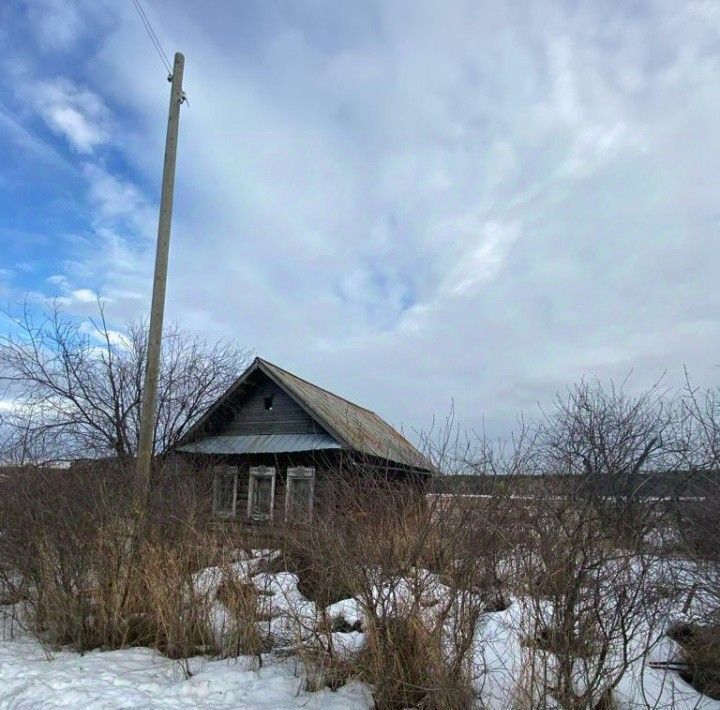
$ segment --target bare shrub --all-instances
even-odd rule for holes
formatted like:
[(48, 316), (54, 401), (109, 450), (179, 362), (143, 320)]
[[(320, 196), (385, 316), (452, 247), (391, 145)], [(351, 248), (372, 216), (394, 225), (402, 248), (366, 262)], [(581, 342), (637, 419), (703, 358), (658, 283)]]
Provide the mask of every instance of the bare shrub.
[(662, 620), (669, 601), (663, 581), (663, 569), (655, 559), (621, 547), (622, 541), (608, 535), (604, 522), (596, 509), (571, 499), (542, 502), (536, 510), (527, 543), (517, 551), (524, 571), (522, 632), (525, 644), (532, 650), (533, 684), (525, 690), (537, 708), (556, 702), (563, 708), (591, 708), (609, 696), (633, 663), (643, 659), (662, 634)]
[[(527, 510), (521, 501), (514, 499), (512, 481), (501, 476), (491, 476), (491, 494), (480, 496), (460, 494), (432, 497), (428, 503), (430, 512), (433, 516), (434, 529), (425, 554), (425, 565), (429, 570), (437, 572), (445, 583), (452, 587), (470, 584), (473, 592), (481, 596), (487, 610), (502, 610), (509, 605), (508, 593), (514, 588), (510, 579), (514, 574), (512, 567), (513, 551), (524, 538), (527, 521)], [(460, 552), (464, 548), (472, 553)]]
[(704, 694), (715, 699), (720, 699), (720, 627), (717, 623), (711, 624), (689, 624), (685, 623), (676, 625), (669, 631), (669, 636), (681, 645), (682, 655), (677, 665), (681, 677)]
[[(227, 540), (207, 526), (208, 482), (201, 472), (186, 476), (174, 466), (165, 479), (161, 473), (155, 485), (156, 497), (148, 515), (141, 539), (133, 544), (134, 521), (130, 515), (130, 472), (120, 467), (114, 470), (89, 464), (76, 470), (44, 471), (19, 471), (10, 490), (13, 494), (0, 505), (0, 570), (8, 570), (22, 579), (26, 612), (40, 637), (51, 644), (70, 645), (82, 651), (94, 648), (118, 648), (131, 645), (151, 645), (174, 659), (205, 652), (216, 653), (226, 652), (213, 626), (216, 596), (198, 588), (194, 578), (198, 571), (223, 561), (229, 549), (242, 543), (235, 537)], [(235, 634), (254, 627), (256, 616), (237, 602), (232, 613)], [(250, 644), (241, 643), (236, 648), (246, 650)]]
[(254, 584), (238, 578), (227, 569), (217, 594), (218, 599), (228, 611), (230, 619), (229, 627), (224, 630), (225, 637), (221, 648), (223, 656), (236, 656), (241, 655), (254, 656), (259, 666), (262, 662), (262, 653), (269, 650), (272, 642), (269, 634), (261, 634), (260, 627), (262, 621), (269, 621), (269, 617), (265, 612), (263, 606), (263, 591), (258, 589)]
[[(676, 470), (677, 460), (673, 438), (673, 410), (657, 384), (635, 396), (626, 391), (627, 381), (620, 384), (582, 381), (556, 397), (554, 406), (540, 425), (539, 443), (542, 450), (542, 472), (560, 477), (562, 489), (557, 493), (592, 503), (600, 519), (614, 535), (622, 534), (627, 526), (627, 545), (642, 541), (643, 535), (658, 526), (657, 513), (661, 511), (657, 498), (649, 488), (659, 472)], [(641, 523), (646, 530), (639, 530)]]
[(686, 552), (702, 566), (706, 582), (717, 592), (716, 598), (720, 599), (719, 571), (720, 567), (720, 552), (714, 541), (716, 532), (720, 523), (720, 388), (712, 388), (703, 390), (693, 387), (688, 379), (682, 398), (676, 438), (681, 442), (680, 451), (684, 468), (690, 472), (692, 486), (687, 500), (678, 502), (676, 512)]
[(681, 399), (676, 438), (681, 442), (679, 450), (683, 458), (683, 464), (690, 476), (689, 494), (677, 501), (675, 511), (681, 545), (680, 554), (690, 562), (676, 576), (687, 598), (683, 608), (684, 621), (671, 629), (669, 635), (681, 645), (681, 656), (678, 660), (678, 669), (684, 679), (701, 692), (720, 699), (720, 646), (718, 642), (718, 611), (720, 607), (720, 550), (717, 544), (717, 531), (720, 524), (720, 387), (703, 388), (693, 386), (686, 372), (686, 384)]
[[(292, 546), (313, 563), (295, 568), (301, 579), (306, 569), (316, 578), (332, 578), (332, 585), (322, 584), (316, 597), (319, 613), (317, 627), (310, 629), (303, 625), (298, 645), (308, 664), (306, 672), (316, 687), (321, 673), (323, 683), (334, 686), (352, 674), (372, 684), (377, 708), (425, 707), (430, 708), (463, 708), (472, 705), (473, 691), (475, 627), (485, 608), (485, 596), (481, 593), (484, 577), (482, 565), (468, 542), (472, 507), (459, 512), (449, 511), (445, 500), (442, 512), (437, 501), (426, 501), (416, 493), (388, 481), (361, 475), (355, 480), (336, 481), (331, 499), (312, 524), (294, 530)], [(356, 601), (366, 638), (361, 650), (348, 653), (337, 645), (334, 620), (327, 617), (326, 605), (349, 595)], [(448, 513), (454, 523), (445, 525)]]
[(620, 388), (580, 383), (558, 401), (541, 426), (539, 441), (543, 451), (543, 471), (562, 475), (548, 480), (544, 491), (537, 490), (531, 502), (526, 539), (517, 548), (524, 642), (530, 650), (532, 669), (520, 691), (534, 708), (557, 704), (564, 708), (592, 708), (610, 701), (614, 690), (631, 665), (643, 659), (661, 636), (663, 616), (677, 591), (665, 565), (647, 550), (647, 540), (661, 522), (664, 512), (655, 497), (640, 493), (645, 480), (663, 467), (675, 466), (668, 433), (671, 427), (670, 412), (654, 388), (634, 398)]
[(145, 540), (140, 548), (138, 556), (142, 561), (137, 570), (137, 578), (131, 581), (138, 587), (130, 591), (139, 597), (130, 600), (129, 611), (131, 616), (146, 635), (129, 638), (132, 643), (156, 647), (171, 658), (185, 658), (203, 653), (220, 653), (218, 641), (212, 627), (213, 597), (198, 591), (193, 583), (193, 575), (215, 556), (216, 548), (212, 539), (202, 537), (196, 540), (188, 539), (170, 546), (159, 540)]

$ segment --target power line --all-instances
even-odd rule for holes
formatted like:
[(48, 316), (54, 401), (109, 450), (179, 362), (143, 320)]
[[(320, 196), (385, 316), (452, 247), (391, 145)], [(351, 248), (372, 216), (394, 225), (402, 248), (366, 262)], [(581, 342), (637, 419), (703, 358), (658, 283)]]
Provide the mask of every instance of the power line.
[(140, 18), (150, 39), (150, 40), (164, 65), (170, 78), (172, 75), (172, 66), (160, 40), (154, 30), (151, 23), (142, 7), (140, 0), (133, 0), (133, 3)]

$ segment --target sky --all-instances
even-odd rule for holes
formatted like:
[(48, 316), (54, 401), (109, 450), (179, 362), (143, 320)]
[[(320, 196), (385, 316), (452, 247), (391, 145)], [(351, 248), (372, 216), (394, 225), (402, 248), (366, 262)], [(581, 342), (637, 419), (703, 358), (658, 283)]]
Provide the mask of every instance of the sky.
[[(720, 351), (720, 2), (706, 0), (633, 2), (433, 0), (287, 0), (144, 0), (145, 9), (168, 54), (184, 51), (187, 104), (182, 108), (166, 316), (205, 337), (231, 339), (279, 365), (372, 409), (409, 433), (453, 411), (464, 427), (503, 433), (519, 411), (536, 412), (559, 390), (582, 377), (625, 378), (638, 390), (662, 377), (668, 387), (680, 382), (686, 366), (697, 384), (718, 384)], [(6, 0), (0, 6), (0, 301), (11, 306), (26, 299), (37, 309), (55, 299), (74, 317), (88, 318), (99, 294), (115, 327), (148, 311), (169, 90), (165, 70), (129, 0)]]

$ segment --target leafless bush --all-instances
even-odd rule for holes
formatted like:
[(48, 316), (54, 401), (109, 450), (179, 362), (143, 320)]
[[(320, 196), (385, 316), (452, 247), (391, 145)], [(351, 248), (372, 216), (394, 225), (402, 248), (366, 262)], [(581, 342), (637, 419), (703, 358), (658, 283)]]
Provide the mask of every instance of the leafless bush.
[[(472, 535), (481, 514), (475, 506), (452, 507), (451, 501), (436, 499), (428, 502), (411, 491), (404, 490), (394, 484), (360, 475), (359, 480), (336, 484), (333, 495), (334, 500), (312, 524), (295, 529), (285, 563), (303, 558), (307, 564), (291, 569), (299, 575), (301, 589), (306, 573), (327, 583), (305, 585), (309, 593), (315, 586), (319, 612), (318, 623), (313, 629), (299, 619), (298, 649), (308, 664), (307, 672), (316, 687), (320, 674), (325, 684), (334, 686), (352, 674), (373, 684), (377, 708), (425, 707), (430, 708), (467, 708), (474, 702), (473, 680), (480, 672), (475, 662), (475, 633), (477, 624), (488, 605), (485, 586), (489, 582), (483, 560), (477, 555)], [(336, 645), (339, 618), (328, 618), (326, 605), (347, 597), (355, 599), (366, 639), (362, 647), (349, 653)]]
[(654, 557), (644, 555), (635, 548), (627, 548), (627, 529), (620, 535), (611, 535), (598, 509), (584, 502), (568, 498), (537, 501), (526, 542), (517, 549), (522, 588), (521, 632), (526, 646), (530, 649), (533, 669), (522, 692), (533, 707), (546, 707), (557, 703), (565, 709), (594, 708), (604, 699), (610, 698), (614, 689), (632, 664), (643, 659), (663, 634), (662, 622), (674, 591), (665, 581), (662, 567)]
[(678, 552), (688, 562), (678, 571), (678, 583), (682, 585), (686, 598), (683, 610), (685, 619), (670, 630), (671, 637), (681, 645), (681, 652), (678, 667), (683, 678), (702, 692), (716, 698), (720, 696), (720, 646), (717, 642), (720, 613), (720, 551), (717, 544), (717, 531), (720, 524), (720, 389), (716, 387), (702, 389), (693, 385), (686, 372), (686, 384), (681, 398), (676, 433), (684, 468), (689, 472), (690, 484), (688, 494), (678, 499), (675, 509), (680, 546)]
[(681, 661), (678, 665), (681, 676), (701, 692), (715, 699), (720, 699), (720, 625), (716, 622), (708, 624), (692, 624), (684, 623), (675, 625), (669, 632), (670, 637), (681, 645), (682, 652)]
[(503, 450), (493, 449), (485, 439), (474, 442), (442, 434), (437, 457), (455, 472), (479, 471), (486, 482), (480, 495), (455, 486), (451, 494), (433, 494), (423, 503), (387, 483), (347, 483), (338, 490), (339, 502), (291, 538), (293, 549), (284, 560), (305, 560), (293, 570), (316, 580), (305, 589), (322, 588), (315, 597), (322, 608), (342, 597), (353, 596), (362, 610), (365, 646), (347, 667), (348, 655), (337, 652), (332, 619), (321, 618), (320, 630), (314, 629), (312, 662), (340, 676), (354, 673), (374, 684), (378, 707), (468, 707), (477, 702), (485, 671), (479, 631), (486, 613), (513, 604), (529, 662), (524, 682), (518, 682), (514, 697), (520, 706), (579, 708), (609, 706), (618, 683), (634, 664), (641, 663), (663, 632), (663, 616), (681, 590), (648, 541), (664, 522), (666, 510), (644, 487), (654, 474), (677, 467), (672, 411), (655, 388), (634, 398), (621, 388), (582, 383), (562, 397), (536, 430), (527, 429)]
[(658, 499), (642, 488), (650, 476), (677, 466), (672, 436), (672, 412), (655, 387), (637, 396), (628, 396), (623, 388), (583, 382), (567, 391), (541, 424), (538, 438), (543, 472), (553, 474), (543, 490), (536, 490), (529, 505), (526, 539), (516, 548), (522, 628), (532, 667), (518, 693), (522, 703), (535, 707), (592, 708), (611, 701), (613, 691), (630, 667), (643, 659), (662, 634), (662, 620), (677, 589), (665, 575), (666, 569), (648, 548), (647, 541), (662, 523), (665, 510)]
[(543, 472), (563, 476), (565, 487), (560, 494), (593, 502), (599, 516), (611, 530), (620, 531), (629, 523), (628, 539), (635, 538), (640, 520), (651, 529), (657, 526), (658, 501), (647, 483), (660, 472), (676, 470), (677, 462), (673, 437), (673, 408), (657, 384), (635, 396), (627, 393), (627, 382), (620, 384), (582, 381), (557, 397), (554, 406), (541, 423), (538, 440), (542, 451), (541, 464)]
[(720, 524), (720, 388), (702, 390), (691, 385), (688, 377), (681, 401), (681, 407), (677, 428), (677, 438), (682, 444), (680, 448), (684, 468), (690, 472), (693, 484), (692, 495), (677, 508), (680, 530), (688, 553), (703, 567), (708, 581), (720, 593), (720, 587), (710, 577), (720, 578), (716, 570), (720, 569), (720, 551), (714, 542), (715, 534)]
[[(19, 471), (0, 506), (0, 574), (14, 581), (18, 599), (23, 598), (25, 611), (39, 636), (50, 644), (69, 644), (82, 651), (92, 648), (117, 648), (130, 645), (150, 645), (177, 659), (202, 652), (228, 653), (212, 627), (216, 601), (215, 589), (199, 589), (194, 577), (201, 569), (226, 562), (228, 551), (242, 543), (236, 536), (228, 539), (208, 527), (209, 484), (200, 471), (185, 476), (175, 466), (165, 479), (160, 475), (153, 486), (156, 494), (139, 541), (131, 545), (134, 521), (130, 515), (130, 473), (124, 468), (109, 469), (89, 464), (77, 470)], [(236, 598), (228, 621), (236, 638), (255, 627), (256, 616)], [(237, 642), (237, 649), (248, 653), (249, 643)], [(225, 593), (229, 601), (230, 587), (225, 584)]]

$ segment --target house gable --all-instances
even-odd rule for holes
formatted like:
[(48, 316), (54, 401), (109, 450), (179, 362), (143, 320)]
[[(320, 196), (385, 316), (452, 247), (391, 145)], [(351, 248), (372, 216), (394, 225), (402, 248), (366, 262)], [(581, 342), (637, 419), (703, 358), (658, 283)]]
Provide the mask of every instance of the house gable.
[(296, 434), (326, 434), (325, 430), (291, 397), (276, 383), (260, 370), (255, 370), (208, 418), (196, 432), (193, 439), (209, 436)]
[[(234, 453), (308, 451), (333, 448), (342, 448), (377, 460), (395, 463), (422, 473), (429, 473), (432, 469), (430, 462), (399, 433), (374, 413), (257, 357), (248, 369), (185, 435), (175, 447), (178, 451), (225, 454)], [(271, 397), (271, 406), (266, 404)]]

